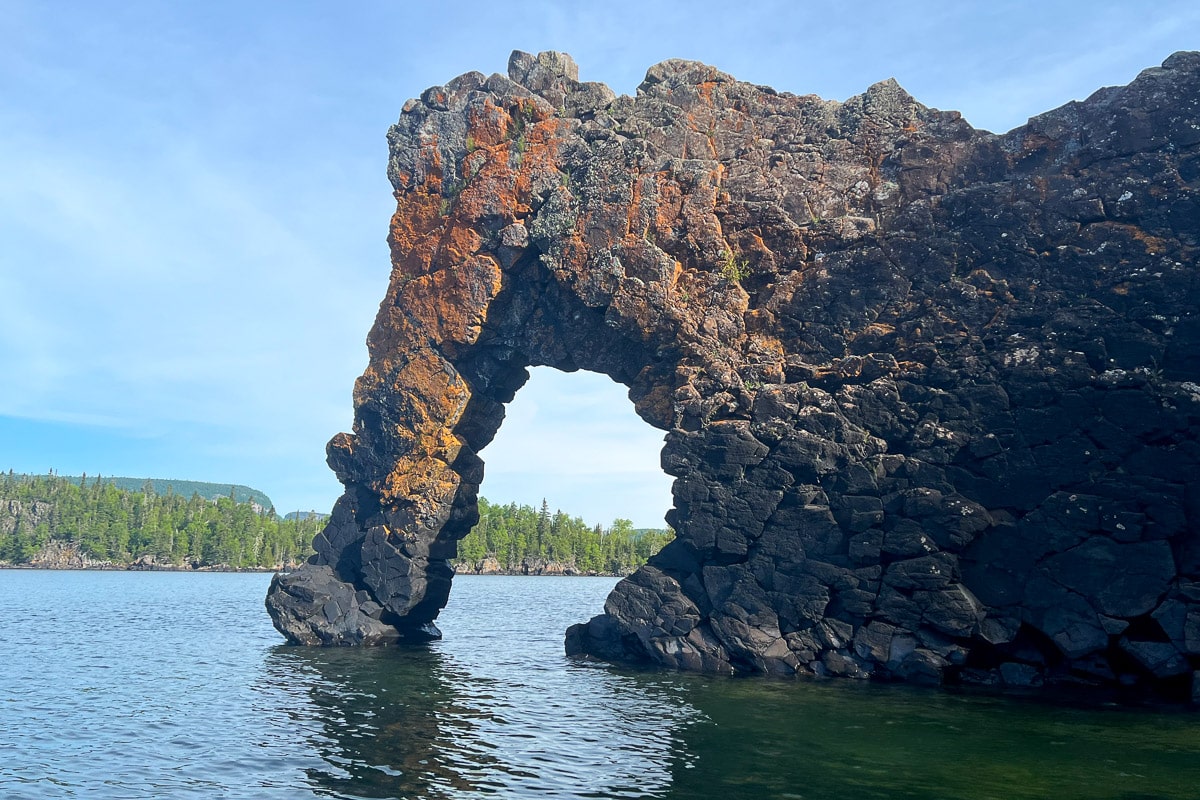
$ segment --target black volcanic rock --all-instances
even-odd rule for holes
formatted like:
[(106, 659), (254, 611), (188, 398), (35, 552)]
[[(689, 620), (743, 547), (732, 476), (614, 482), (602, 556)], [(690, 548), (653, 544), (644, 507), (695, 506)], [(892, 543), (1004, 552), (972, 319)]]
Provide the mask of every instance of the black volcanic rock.
[(368, 340), (371, 362), (355, 389), (355, 430), (330, 442), (329, 461), (346, 487), (310, 566), (272, 586), (272, 613), (290, 640), (337, 644), (389, 640), (374, 624), (417, 636), (447, 601), (455, 543), (475, 521), (481, 457), (531, 364), (602, 372), (625, 384), (639, 416), (666, 433), (661, 465), (673, 477), (675, 542), (612, 591), (602, 615), (567, 632), (569, 652), (715, 672), (807, 673), (1020, 687), (1072, 683), (1154, 686), (1187, 698), (1200, 650), (1200, 53), (1178, 53), (1132, 82), (1050, 112), (1003, 136), (974, 130), (956, 113), (927, 109), (889, 80), (842, 104), (753, 86), (695, 62), (669, 61), (651, 68), (634, 99), (580, 81), (569, 56), (515, 53), (507, 76), (469, 73), (410, 102), (391, 132), (389, 173), (399, 201), (391, 232), (393, 277)]

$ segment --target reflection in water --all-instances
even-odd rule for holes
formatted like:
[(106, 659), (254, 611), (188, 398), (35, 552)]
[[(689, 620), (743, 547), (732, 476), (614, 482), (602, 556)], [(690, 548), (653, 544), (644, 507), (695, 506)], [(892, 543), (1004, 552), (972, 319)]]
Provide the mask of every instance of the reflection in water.
[(444, 798), (486, 795), (615, 798), (807, 798), (942, 798), (949, 800), (996, 798), (1195, 798), (1200, 780), (1200, 727), (1194, 715), (1115, 709), (1077, 709), (987, 696), (848, 682), (807, 683), (621, 671), (587, 664), (525, 662), (520, 670), (498, 670), (495, 650), (472, 653), (478, 667), (491, 662), (492, 672), (470, 670), (455, 656), (433, 648), (317, 650), (279, 646), (267, 656), (268, 681), (304, 689), (290, 723), (324, 761), (305, 770), (315, 792), (339, 797)]
[(0, 797), (4, 800), (129, 800), (133, 798), (287, 800), (310, 798), (528, 798), (804, 798), (808, 800), (867, 798), (1134, 800), (1200, 798), (1200, 714), (1074, 708), (897, 686), (711, 678), (662, 672), (632, 672), (567, 660), (562, 653), (562, 631), (600, 608), (614, 580), (578, 578), (457, 578), (454, 598), (439, 620), (447, 639), (418, 649), (317, 649), (282, 647), (260, 603), (270, 576), (163, 573), (58, 573), (0, 572), (0, 670)]
[(488, 784), (488, 775), (502, 773), (507, 769), (483, 744), (475, 722), (489, 712), (473, 708), (455, 692), (471, 683), (468, 675), (448, 673), (440, 655), (425, 648), (369, 649), (317, 649), (276, 646), (267, 658), (267, 669), (271, 680), (307, 685), (308, 712), (322, 729), (309, 743), (326, 762), (323, 768), (308, 768), (308, 777), (316, 784), (339, 794), (370, 797), (417, 796), (443, 797), (455, 791), (473, 792)]
[(971, 800), (998, 798), (1180, 799), (1200, 797), (1200, 717), (1194, 714), (1068, 707), (989, 696), (842, 681), (812, 682), (719, 678), (664, 672), (632, 672), (563, 658), (559, 630), (607, 588), (579, 579), (458, 578), (454, 600), (439, 621), (447, 639), (413, 649), (312, 649), (277, 646), (267, 654), (267, 684), (290, 687), (294, 704), (280, 731), (298, 731), (321, 761), (304, 769), (314, 793), (339, 797), (456, 798), (485, 795), (611, 798), (802, 798), (806, 800), (912, 798)]
[[(688, 760), (677, 733), (699, 717), (681, 698), (679, 687), (650, 675), (623, 674), (602, 666), (568, 662), (562, 654), (560, 637), (532, 636), (556, 601), (539, 591), (535, 602), (520, 590), (540, 587), (506, 579), (488, 584), (489, 592), (464, 592), (456, 615), (446, 614), (440, 622), (448, 639), (426, 646), (379, 649), (317, 649), (277, 646), (267, 653), (265, 683), (293, 688), (288, 723), (325, 762), (305, 770), (315, 791), (341, 797), (460, 797), (477, 795), (629, 798), (668, 797), (674, 770)], [(511, 612), (497, 615), (495, 605)]]

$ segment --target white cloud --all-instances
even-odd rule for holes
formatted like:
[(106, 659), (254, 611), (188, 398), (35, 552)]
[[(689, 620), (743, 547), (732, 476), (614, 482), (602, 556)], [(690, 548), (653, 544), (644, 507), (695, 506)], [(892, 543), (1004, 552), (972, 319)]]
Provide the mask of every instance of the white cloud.
[[(0, 361), (7, 379), (0, 397), (0, 413), (11, 418), (125, 431), (128, 436), (160, 435), (176, 439), (179, 462), (205, 454), (228, 458), (230, 472), (269, 453), (283, 458), (286, 466), (264, 469), (241, 480), (270, 490), (280, 473), (303, 468), (322, 478), (321, 500), (300, 497), (304, 505), (331, 505), (337, 487), (324, 463), (324, 442), (351, 423), (350, 386), (366, 364), (365, 335), (389, 271), (382, 234), (361, 243), (345, 239), (347, 208), (331, 208), (332, 232), (311, 223), (330, 199), (317, 195), (291, 197), (248, 179), (218, 154), (172, 149), (145, 155), (141, 170), (129, 172), (58, 142), (38, 143), (0, 136), (0, 236), (7, 244), (0, 256), (0, 292), (7, 310), (0, 318)], [(375, 204), (374, 231), (386, 229), (387, 198)], [(182, 478), (193, 468), (181, 463), (171, 474)], [(198, 425), (207, 435), (189, 433)]]

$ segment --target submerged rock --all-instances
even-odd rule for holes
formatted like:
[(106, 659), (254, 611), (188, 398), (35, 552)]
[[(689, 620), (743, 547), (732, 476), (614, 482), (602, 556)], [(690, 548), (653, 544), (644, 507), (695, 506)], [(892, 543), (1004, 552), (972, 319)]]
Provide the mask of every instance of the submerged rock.
[(1180, 694), (1200, 659), (1200, 284), (1200, 53), (1178, 53), (1132, 82), (1050, 112), (1003, 136), (973, 129), (959, 114), (926, 108), (888, 80), (841, 104), (743, 83), (704, 64), (674, 60), (651, 67), (633, 99), (580, 80), (569, 56), (514, 53), (507, 76), (469, 73), (408, 102), (389, 134), (389, 173), (398, 203), (391, 225), (392, 276), (369, 339), (370, 365), (355, 386), (355, 429), (330, 441), (329, 462), (346, 488), (306, 567), (273, 583), (269, 602), (277, 625), (291, 641), (327, 644), (388, 642), (430, 626), (448, 597), (456, 542), (475, 524), (481, 457), (532, 364), (601, 372), (626, 385), (638, 415), (666, 433), (661, 465), (673, 477), (675, 542), (612, 591), (602, 615), (567, 632), (568, 652), (703, 671), (806, 673), (1027, 687), (1058, 682), (1154, 685)]

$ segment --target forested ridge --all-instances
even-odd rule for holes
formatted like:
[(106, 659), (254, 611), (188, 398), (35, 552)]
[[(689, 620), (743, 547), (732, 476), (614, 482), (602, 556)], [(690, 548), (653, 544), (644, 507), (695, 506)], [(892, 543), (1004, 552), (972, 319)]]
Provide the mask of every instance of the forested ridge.
[[(188, 498), (197, 493), (206, 499), (215, 500), (223, 496), (229, 496), (237, 502), (255, 502), (264, 510), (272, 508), (274, 504), (268, 495), (259, 490), (239, 484), (226, 484), (178, 479), (142, 478), (115, 476), (101, 476), (101, 482), (114, 484), (119, 488), (135, 492), (145, 490), (148, 483), (155, 493), (165, 494), (169, 491)], [(64, 476), (66, 480), (73, 481), (87, 480), (87, 475), (78, 477)]]
[[(0, 472), (0, 561), (15, 565), (31, 563), (51, 542), (65, 543), (90, 560), (121, 565), (150, 561), (159, 566), (253, 568), (278, 568), (298, 563), (312, 554), (311, 541), (326, 523), (321, 516), (287, 519), (252, 502), (239, 502), (232, 496), (208, 499), (194, 492), (189, 496), (175, 493), (169, 484), (165, 492), (155, 491), (162, 481), (145, 480), (141, 491), (130, 490), (101, 477), (70, 478), (54, 475), (23, 475)], [(525, 572), (550, 563), (579, 573), (629, 574), (672, 539), (670, 530), (638, 530), (626, 519), (616, 518), (610, 526), (592, 525), (559, 510), (551, 514), (546, 500), (539, 509), (528, 505), (494, 504), (479, 498), (480, 523), (459, 543), (458, 565), (472, 571), (489, 558), (498, 572)]]
[(324, 524), (321, 519), (285, 520), (253, 503), (236, 501), (232, 496), (209, 500), (193, 492), (189, 497), (170, 490), (159, 494), (147, 479), (141, 491), (128, 490), (101, 478), (14, 475), (11, 471), (0, 476), (0, 560), (15, 564), (29, 563), (52, 540), (77, 547), (81, 555), (97, 561), (125, 564), (152, 557), (155, 564), (193, 567), (272, 568), (301, 562), (311, 554), (311, 541)]

